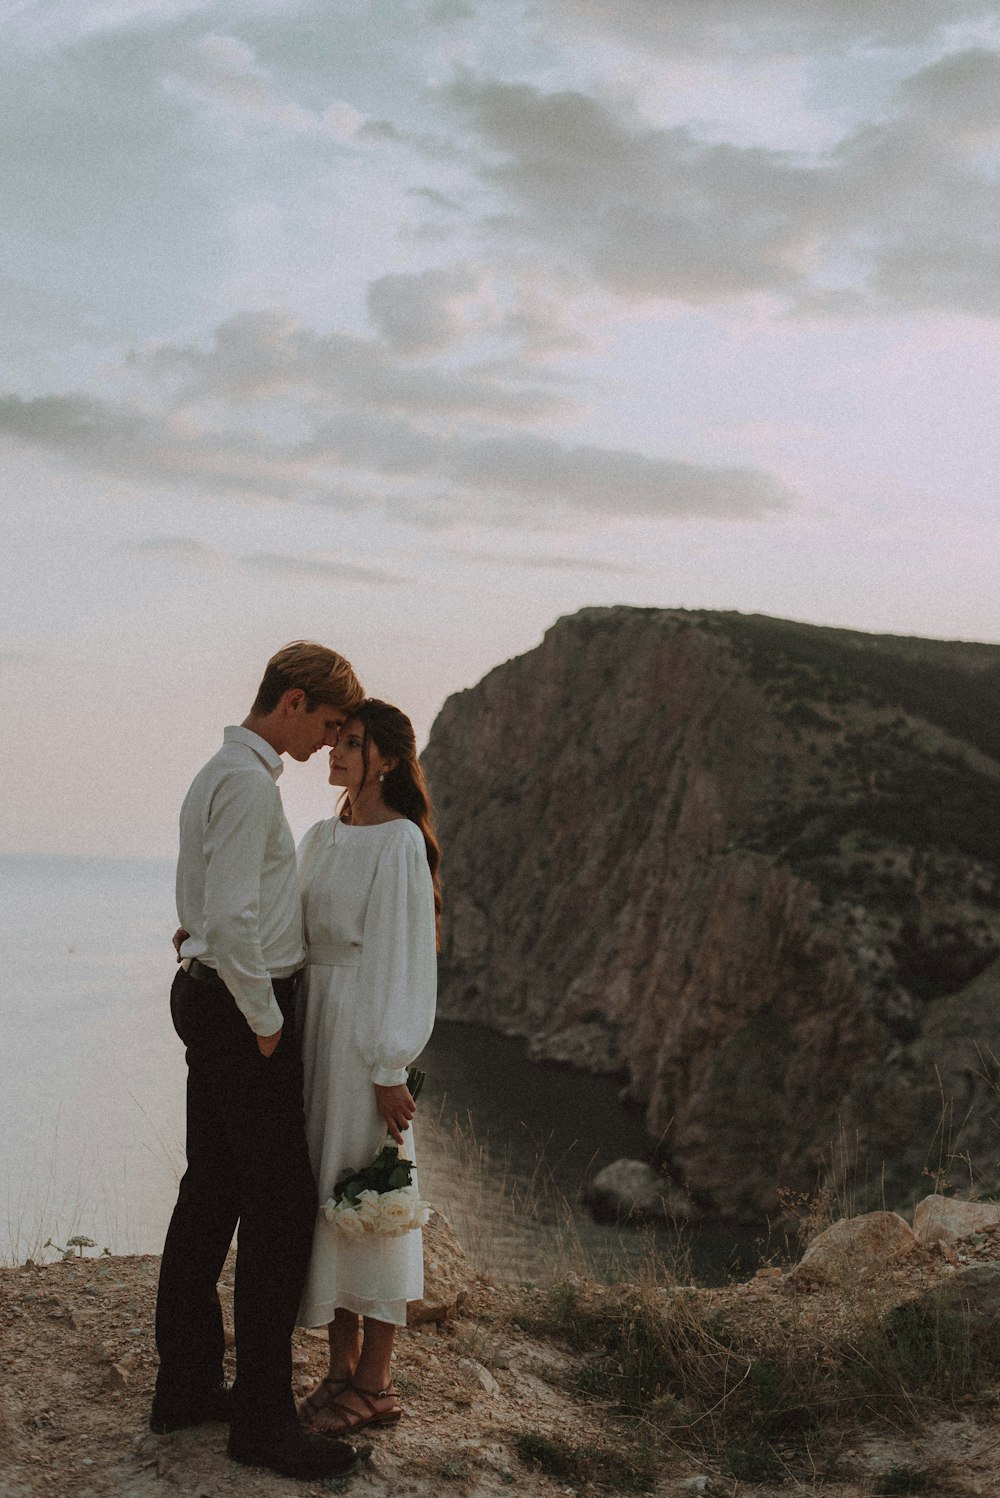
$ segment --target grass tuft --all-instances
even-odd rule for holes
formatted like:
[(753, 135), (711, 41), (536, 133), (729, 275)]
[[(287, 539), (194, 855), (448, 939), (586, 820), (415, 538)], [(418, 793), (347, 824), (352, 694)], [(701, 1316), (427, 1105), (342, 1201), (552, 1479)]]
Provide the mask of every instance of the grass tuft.
[(877, 1479), (873, 1491), (880, 1498), (892, 1498), (892, 1495), (906, 1495), (923, 1493), (929, 1490), (930, 1474), (927, 1470), (897, 1465), (889, 1469)]
[(655, 1459), (635, 1450), (628, 1451), (610, 1444), (577, 1445), (547, 1434), (528, 1431), (517, 1436), (515, 1445), (521, 1459), (554, 1477), (567, 1481), (592, 1483), (604, 1488), (627, 1493), (650, 1491), (656, 1483), (657, 1465)]

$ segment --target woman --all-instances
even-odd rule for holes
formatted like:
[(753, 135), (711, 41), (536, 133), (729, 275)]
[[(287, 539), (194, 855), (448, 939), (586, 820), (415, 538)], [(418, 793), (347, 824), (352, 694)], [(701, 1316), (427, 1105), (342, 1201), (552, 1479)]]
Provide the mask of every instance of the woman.
[[(306, 1130), (321, 1203), (329, 1200), (341, 1176), (371, 1163), (389, 1133), (413, 1160), (413, 1101), (406, 1085), (406, 1066), (421, 1052), (432, 1030), (435, 1004), (439, 850), (431, 828), (430, 803), (410, 722), (395, 706), (369, 699), (344, 727), (330, 756), (330, 783), (345, 788), (338, 816), (312, 827), (300, 844), (299, 859), (308, 961), (299, 1012), (305, 1075)], [(397, 1420), (402, 1412), (390, 1367), (396, 1325), (406, 1324), (406, 1303), (423, 1295), (423, 1263), (420, 1231), (348, 1239), (320, 1212), (315, 1229), (311, 1263), (298, 1319), (300, 1326), (328, 1325), (330, 1354), (329, 1375), (302, 1401), (298, 1412), (317, 1432), (336, 1433)]]

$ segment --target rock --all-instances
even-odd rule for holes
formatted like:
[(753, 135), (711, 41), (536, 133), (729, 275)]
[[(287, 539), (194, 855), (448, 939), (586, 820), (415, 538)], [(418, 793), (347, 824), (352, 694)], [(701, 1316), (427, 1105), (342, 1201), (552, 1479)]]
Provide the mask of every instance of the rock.
[(470, 1358), (460, 1358), (457, 1365), (469, 1372), (486, 1394), (494, 1398), (499, 1397), (501, 1392), (500, 1387), (493, 1375), (480, 1363)]
[(122, 1361), (112, 1364), (105, 1377), (103, 1387), (110, 1392), (125, 1392), (129, 1386), (129, 1371)]
[(972, 1335), (995, 1345), (1000, 1333), (1000, 1265), (982, 1264), (957, 1269), (952, 1276), (905, 1304), (901, 1310), (908, 1311), (915, 1309), (932, 1319), (944, 1311), (957, 1312), (968, 1318)]
[(812, 1240), (800, 1261), (786, 1278), (795, 1284), (835, 1279), (844, 1274), (856, 1274), (883, 1266), (886, 1262), (904, 1257), (912, 1251), (916, 1243), (915, 1235), (903, 1218), (893, 1212), (874, 1212), (847, 1219), (838, 1220)]
[(477, 1281), (476, 1274), (447, 1219), (435, 1209), (424, 1231), (424, 1295), (421, 1300), (409, 1303), (407, 1310), (407, 1324), (411, 1326), (433, 1322), (442, 1323), (452, 1320), (465, 1304)]
[(685, 1194), (674, 1187), (645, 1162), (622, 1158), (605, 1166), (593, 1177), (586, 1190), (585, 1199), (595, 1220), (602, 1222), (640, 1222), (644, 1220), (685, 1221), (691, 1217), (691, 1205)]
[(1000, 1204), (964, 1201), (939, 1195), (931, 1195), (922, 1200), (914, 1211), (913, 1230), (919, 1242), (926, 1244), (941, 1242), (951, 1243), (970, 1237), (986, 1228), (1000, 1224)]

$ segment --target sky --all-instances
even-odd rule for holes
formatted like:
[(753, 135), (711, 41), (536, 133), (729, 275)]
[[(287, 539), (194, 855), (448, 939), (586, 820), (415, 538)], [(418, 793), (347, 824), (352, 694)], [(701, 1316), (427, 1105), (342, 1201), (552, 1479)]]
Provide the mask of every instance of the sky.
[[(191, 775), (247, 710), (266, 659), (288, 639), (315, 637), (349, 655), (370, 691), (405, 708), (423, 741), (444, 698), (537, 643), (556, 617), (593, 604), (739, 609), (858, 629), (1000, 641), (1000, 420), (1000, 18), (991, 0), (364, 0), (4, 0), (0, 90), (0, 470), (0, 646), (3, 851), (169, 856), (176, 847), (176, 811)], [(296, 833), (332, 809), (321, 761), (287, 769), (281, 788)]]

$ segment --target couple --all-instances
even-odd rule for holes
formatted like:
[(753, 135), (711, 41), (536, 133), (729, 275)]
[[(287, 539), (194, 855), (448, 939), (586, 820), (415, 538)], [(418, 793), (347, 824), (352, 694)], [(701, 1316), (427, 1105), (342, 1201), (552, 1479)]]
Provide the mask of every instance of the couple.
[[(396, 1326), (406, 1321), (406, 1302), (422, 1295), (422, 1246), (419, 1232), (347, 1240), (317, 1210), (344, 1172), (370, 1164), (388, 1131), (400, 1145), (414, 1112), (405, 1070), (429, 1038), (434, 1013), (438, 851), (411, 725), (398, 708), (366, 699), (350, 665), (335, 652), (310, 642), (295, 642), (270, 660), (254, 704), (242, 726), (226, 728), (223, 746), (194, 779), (181, 811), (177, 881), (179, 969), (171, 991), (171, 1019), (188, 1052), (186, 1166), (163, 1252), (155, 1320), (160, 1365), (149, 1424), (158, 1434), (211, 1421), (229, 1422), (229, 1455), (238, 1462), (305, 1479), (345, 1475), (358, 1461), (343, 1434), (362, 1425), (390, 1423), (402, 1413), (389, 1368)], [(330, 783), (345, 788), (340, 815), (310, 828), (297, 856), (276, 785), (285, 753), (302, 762), (325, 745), (330, 749)], [(330, 1373), (296, 1410), (291, 1391), (291, 1334), (295, 1324), (329, 1326)], [(216, 1284), (239, 1223), (234, 1302), (237, 1376), (231, 1391), (223, 1383), (224, 1332)]]

